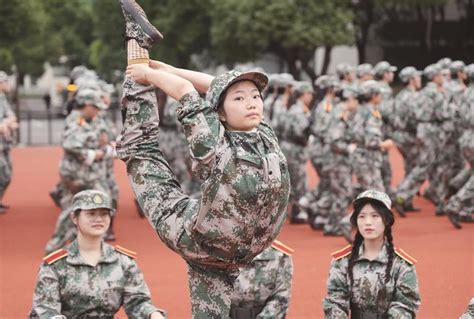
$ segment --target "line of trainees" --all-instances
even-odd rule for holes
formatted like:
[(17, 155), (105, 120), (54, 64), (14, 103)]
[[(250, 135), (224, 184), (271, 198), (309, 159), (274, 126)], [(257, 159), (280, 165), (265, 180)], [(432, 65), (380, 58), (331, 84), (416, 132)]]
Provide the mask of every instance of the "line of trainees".
[[(312, 225), (317, 224), (319, 215), (308, 214), (312, 201), (306, 197), (303, 201), (294, 194), (293, 167), (284, 155), (285, 149), (271, 125), (264, 121), (264, 100), (262, 95), (268, 85), (268, 77), (260, 71), (241, 72), (233, 70), (215, 77), (202, 73), (178, 68), (149, 59), (148, 49), (163, 37), (148, 20), (142, 8), (134, 0), (120, 0), (124, 16), (128, 63), (122, 98), (123, 129), (117, 139), (116, 154), (126, 165), (128, 176), (139, 206), (160, 239), (187, 262), (192, 318), (285, 318), (290, 300), (293, 273), (292, 250), (276, 239), (286, 218), (288, 206), (292, 207), (292, 221), (312, 217)], [(334, 253), (327, 284), (327, 296), (323, 299), (324, 317), (332, 318), (415, 318), (421, 302), (414, 258), (393, 243), (392, 229), (395, 220), (390, 196), (384, 191), (382, 173), (374, 174), (394, 141), (384, 138), (381, 110), (377, 107), (382, 102), (380, 85), (371, 80), (359, 87), (367, 101), (364, 110), (355, 114), (354, 141), (346, 140), (349, 114), (357, 108), (358, 88), (344, 88), (339, 123), (332, 125), (334, 118), (323, 115), (336, 108), (329, 102), (321, 102), (318, 130), (326, 125), (339, 128), (337, 146), (347, 151), (339, 153), (338, 164), (347, 166), (348, 156), (354, 153), (361, 168), (357, 177), (362, 191), (352, 203), (352, 214), (341, 216), (353, 198), (351, 186), (341, 180), (352, 176), (349, 166), (337, 174), (344, 175), (338, 182), (335, 168), (328, 170), (324, 159), (315, 162), (321, 169), (320, 193), (328, 192), (321, 185), (327, 172), (328, 189), (345, 191), (343, 204), (339, 203), (338, 213), (324, 216), (335, 233), (350, 229), (346, 236), (353, 244)], [(129, 318), (165, 318), (167, 313), (151, 304), (149, 290), (135, 260), (135, 253), (121, 246), (111, 246), (104, 241), (116, 208), (110, 195), (100, 189), (90, 188), (73, 194), (67, 218), (74, 225), (76, 237), (69, 246), (52, 252), (45, 257), (39, 271), (29, 318), (112, 318), (123, 305)], [(159, 142), (160, 120), (156, 87), (178, 103), (176, 113), (187, 140), (191, 172), (201, 181), (200, 196), (190, 196), (185, 192), (166, 159)], [(302, 122), (291, 119), (308, 112), (313, 89), (305, 83), (296, 83), (296, 106), (287, 110), (285, 124), (298, 131)], [(100, 109), (100, 96), (90, 91), (82, 104)], [(330, 153), (334, 146), (330, 142), (318, 140), (315, 155)], [(82, 155), (92, 163), (98, 154), (90, 152)], [(318, 84), (330, 83), (329, 78), (320, 78)], [(405, 209), (395, 206), (402, 217)], [(333, 90), (324, 92), (332, 99)], [(459, 220), (449, 213), (452, 223)], [(350, 234), (351, 229), (356, 230), (354, 239)], [(328, 200), (333, 205), (337, 196)], [(404, 204), (397, 195), (397, 204)]]

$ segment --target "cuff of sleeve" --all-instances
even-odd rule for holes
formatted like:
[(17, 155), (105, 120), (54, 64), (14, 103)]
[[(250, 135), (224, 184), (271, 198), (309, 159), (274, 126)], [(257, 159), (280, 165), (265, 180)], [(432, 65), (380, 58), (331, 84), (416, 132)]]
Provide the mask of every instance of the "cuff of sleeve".
[(196, 112), (196, 110), (201, 109), (205, 107), (209, 107), (207, 102), (202, 98), (201, 97), (197, 91), (191, 91), (180, 98), (179, 102), (179, 106), (176, 111), (179, 121), (183, 118), (188, 114), (192, 112)]
[(158, 312), (162, 314), (165, 318), (167, 318), (166, 311), (162, 310), (163, 309), (156, 308), (152, 306), (153, 307), (150, 307), (154, 309), (147, 311), (148, 314), (146, 318), (148, 318), (149, 319), (154, 312)]
[(84, 161), (87, 166), (93, 165), (91, 164), (94, 162), (95, 156), (95, 151), (93, 150), (87, 150), (85, 161)]
[(114, 152), (114, 148), (110, 145), (107, 145), (105, 148), (105, 157), (109, 158), (114, 156), (115, 150)]

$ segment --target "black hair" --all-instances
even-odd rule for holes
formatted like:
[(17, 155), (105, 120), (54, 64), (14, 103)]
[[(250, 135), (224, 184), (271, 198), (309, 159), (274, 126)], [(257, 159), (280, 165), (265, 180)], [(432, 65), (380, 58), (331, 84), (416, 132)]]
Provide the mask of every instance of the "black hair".
[(394, 249), (392, 231), (392, 227), (395, 221), (393, 212), (380, 202), (369, 198), (365, 198), (359, 200), (354, 203), (354, 211), (351, 216), (350, 220), (353, 227), (357, 229), (351, 253), (348, 264), (348, 272), (351, 288), (353, 284), (353, 268), (355, 261), (359, 256), (359, 249), (364, 240), (357, 227), (357, 218), (363, 208), (369, 203), (382, 218), (385, 226), (384, 234), (386, 239), (387, 245), (388, 260), (385, 273), (385, 284), (387, 284), (390, 279), (390, 273), (393, 265), (394, 255)]

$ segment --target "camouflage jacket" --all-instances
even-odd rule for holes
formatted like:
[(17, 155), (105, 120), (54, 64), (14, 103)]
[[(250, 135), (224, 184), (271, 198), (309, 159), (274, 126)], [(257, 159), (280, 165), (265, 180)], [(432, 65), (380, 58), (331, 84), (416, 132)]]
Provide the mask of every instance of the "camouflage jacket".
[(474, 84), (471, 84), (465, 92), (462, 100), (460, 108), (460, 112), (462, 115), (462, 119), (461, 125), (463, 133), (460, 138), (459, 142), (461, 146), (463, 153), (464, 157), (470, 164), (472, 169), (474, 169), (474, 108)]
[(297, 102), (285, 113), (284, 120), (282, 120), (280, 125), (281, 129), (280, 133), (281, 139), (291, 143), (303, 146), (307, 145), (309, 136), (309, 114), (304, 112), (304, 106), (301, 102)]
[[(9, 117), (15, 116), (5, 95), (6, 94), (0, 93), (0, 122)], [(12, 136), (7, 137), (2, 134), (0, 134), (0, 151), (3, 151), (8, 150), (12, 147), (13, 141), (13, 140)]]
[(448, 111), (448, 106), (445, 94), (439, 91), (436, 84), (430, 81), (420, 92), (420, 102), (419, 107), (415, 109), (415, 115), (418, 123), (417, 126), (417, 138), (420, 140), (429, 140), (438, 142), (444, 140), (444, 135), (442, 132), (441, 126), (443, 122), (450, 119), (450, 115)]
[(282, 125), (285, 118), (285, 115), (287, 111), (287, 107), (284, 103), (285, 96), (282, 94), (283, 95), (279, 95), (273, 104), (272, 115), (272, 119), (269, 123), (273, 129), (274, 129), (277, 136), (281, 138), (281, 125)]
[(67, 254), (59, 254), (63, 257), (55, 261), (46, 258), (39, 270), (33, 300), (33, 305), (29, 318), (49, 318), (62, 315), (69, 319), (90, 317), (99, 318), (112, 318), (122, 305), (129, 318), (148, 318), (151, 313), (159, 310), (151, 303), (149, 290), (146, 284), (142, 273), (133, 258), (108, 244), (102, 242), (102, 256), (99, 262), (95, 267), (85, 263), (80, 254), (76, 240), (66, 250)]
[(266, 318), (285, 318), (289, 305), (292, 284), (293, 270), (292, 257), (272, 247), (271, 246), (255, 257), (251, 264), (247, 267), (240, 269), (240, 273), (234, 284), (234, 293), (232, 297), (232, 306), (263, 306), (263, 310), (258, 314), (257, 318), (261, 319)]
[(395, 98), (394, 103), (394, 111), (393, 126), (394, 130), (393, 134), (393, 138), (398, 145), (412, 145), (416, 143), (416, 134), (417, 124), (415, 115), (415, 111), (418, 107), (419, 97), (419, 92), (406, 88), (405, 88), (399, 92)]
[(335, 100), (329, 100), (323, 99), (316, 107), (312, 112), (311, 119), (311, 126), (310, 130), (311, 134), (315, 137), (315, 142), (324, 143), (327, 137), (327, 132), (329, 128), (331, 120), (333, 115), (332, 115), (336, 105)]
[(383, 128), (383, 121), (380, 113), (377, 107), (371, 104), (363, 104), (365, 105), (360, 105), (354, 117), (354, 140), (357, 145), (354, 155), (357, 158), (361, 161), (368, 161), (380, 167), (382, 163), (382, 152), (379, 146), (384, 139)]
[(384, 130), (384, 137), (387, 138), (392, 137), (394, 129), (393, 130), (394, 112), (394, 107), (393, 90), (390, 85), (383, 81), (377, 82), (381, 85), (382, 91), (382, 96), (383, 98), (379, 108), (384, 124), (383, 128)]
[(73, 112), (68, 117), (66, 121), (66, 129), (63, 136), (62, 144), (64, 151), (64, 156), (60, 165), (60, 173), (61, 177), (67, 180), (74, 180), (81, 184), (86, 185), (92, 184), (98, 180), (105, 180), (106, 176), (106, 164), (104, 160), (98, 161), (94, 161), (94, 152), (102, 148), (99, 140), (101, 129), (105, 124), (98, 123), (103, 120), (98, 117), (87, 122), (79, 113)]
[(279, 147), (277, 139), (271, 127), (263, 123), (251, 132), (227, 131), (219, 120), (218, 115), (207, 102), (200, 97), (196, 91), (182, 97), (177, 113), (187, 138), (191, 156), (193, 172), (203, 181), (198, 216), (193, 228), (197, 240), (210, 255), (218, 259), (238, 264), (250, 262), (255, 256), (269, 246), (278, 234), (285, 220), (290, 188), (289, 175), (286, 160)]
[(354, 114), (340, 107), (338, 111), (334, 112), (334, 117), (328, 133), (328, 139), (330, 146), (332, 161), (333, 165), (337, 166), (340, 165), (351, 166), (351, 154), (349, 150), (350, 144), (354, 143), (353, 128)]
[(357, 308), (363, 311), (373, 312), (386, 315), (386, 318), (415, 318), (420, 304), (420, 298), (415, 267), (410, 262), (394, 253), (393, 265), (390, 274), (390, 280), (385, 285), (385, 271), (388, 260), (387, 248), (385, 244), (377, 257), (371, 261), (363, 256), (363, 244), (359, 251), (359, 257), (355, 260), (353, 268), (353, 283), (351, 287), (348, 271), (348, 263), (350, 254), (340, 258), (336, 258), (332, 261), (327, 286), (328, 293), (323, 302), (325, 317), (337, 319), (349, 318), (349, 310)]

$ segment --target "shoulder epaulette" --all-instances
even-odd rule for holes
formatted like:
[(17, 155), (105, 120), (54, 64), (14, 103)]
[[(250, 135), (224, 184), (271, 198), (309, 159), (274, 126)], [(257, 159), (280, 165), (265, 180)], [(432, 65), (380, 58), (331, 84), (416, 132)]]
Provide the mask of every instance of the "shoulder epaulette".
[(58, 249), (60, 250), (57, 250), (44, 257), (43, 260), (44, 261), (48, 264), (51, 264), (67, 256), (68, 255), (68, 251), (63, 249)]
[(134, 259), (136, 259), (137, 253), (133, 251), (127, 249), (121, 246), (117, 245), (114, 246), (116, 247), (114, 247), (116, 251)]
[(85, 123), (85, 119), (81, 116), (77, 119), (77, 123), (79, 126), (83, 126)]
[(375, 118), (380, 119), (382, 118), (381, 114), (377, 109), (376, 111), (372, 111), (371, 113)]
[(291, 256), (294, 251), (294, 250), (287, 246), (281, 242), (277, 240), (274, 240), (272, 244), (272, 248), (273, 248), (281, 252), (286, 255)]
[(400, 257), (407, 262), (412, 265), (418, 262), (417, 261), (417, 260), (408, 254), (402, 249), (397, 247), (396, 249), (395, 247), (395, 253)]
[(352, 250), (352, 245), (349, 245), (340, 250), (336, 251), (331, 254), (334, 259), (337, 260), (338, 260), (351, 254)]

